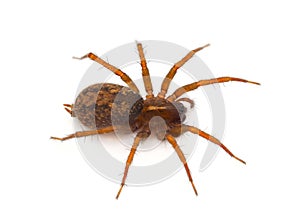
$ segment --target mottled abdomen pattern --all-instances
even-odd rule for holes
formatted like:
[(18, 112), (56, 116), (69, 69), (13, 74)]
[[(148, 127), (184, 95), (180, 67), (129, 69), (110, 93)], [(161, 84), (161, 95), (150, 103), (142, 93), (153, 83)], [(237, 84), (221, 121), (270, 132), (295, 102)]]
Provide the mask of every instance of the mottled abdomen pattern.
[(73, 106), (72, 115), (78, 118), (82, 124), (91, 129), (98, 129), (111, 126), (123, 127), (127, 129), (132, 127), (134, 123), (134, 119), (138, 116), (143, 108), (143, 100), (141, 96), (137, 93), (131, 90), (130, 88), (115, 84), (107, 83), (99, 83), (87, 87), (79, 94)]

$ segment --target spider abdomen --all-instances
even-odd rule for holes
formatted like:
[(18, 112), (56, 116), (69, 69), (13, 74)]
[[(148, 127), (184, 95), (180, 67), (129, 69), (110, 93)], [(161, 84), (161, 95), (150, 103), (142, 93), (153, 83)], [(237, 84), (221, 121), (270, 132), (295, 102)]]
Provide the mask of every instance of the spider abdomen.
[(120, 85), (108, 83), (99, 83), (89, 86), (80, 92), (76, 99), (75, 103), (73, 106), (72, 115), (78, 118), (78, 119), (82, 124), (91, 129), (98, 129), (107, 127), (112, 126), (124, 127), (124, 129), (132, 128), (135, 118), (139, 115), (143, 108), (143, 100), (140, 95), (129, 88)]

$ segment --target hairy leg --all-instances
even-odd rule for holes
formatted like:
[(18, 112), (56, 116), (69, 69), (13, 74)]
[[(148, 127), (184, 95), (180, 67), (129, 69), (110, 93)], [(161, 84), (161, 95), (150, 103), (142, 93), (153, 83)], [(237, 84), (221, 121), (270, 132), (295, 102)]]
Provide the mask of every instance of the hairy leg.
[(186, 159), (182, 151), (178, 145), (175, 139), (172, 135), (168, 134), (165, 137), (166, 139), (172, 146), (175, 150), (178, 156), (183, 164), (185, 169), (190, 182), (196, 195), (198, 195), (197, 191), (194, 185), (192, 177), (190, 173), (190, 171), (188, 165), (186, 161)]
[(224, 145), (216, 138), (213, 136), (195, 127), (187, 125), (182, 125), (181, 128), (181, 133), (187, 132), (187, 131), (198, 135), (218, 145), (227, 153), (232, 157), (241, 162), (245, 164), (247, 163), (241, 159), (237, 157)]
[(166, 99), (172, 102), (185, 93), (196, 89), (201, 86), (214, 84), (217, 83), (222, 83), (232, 81), (242, 82), (249, 83), (253, 84), (260, 85), (259, 83), (250, 81), (244, 79), (232, 77), (222, 77), (218, 78), (210, 79), (206, 80), (202, 80), (183, 86), (179, 88), (172, 94)]
[(114, 127), (112, 126), (104, 128), (95, 130), (82, 131), (76, 132), (65, 137), (60, 138), (58, 137), (50, 137), (50, 139), (63, 141), (68, 140), (74, 138), (83, 137), (87, 136), (100, 134), (109, 133), (114, 131)]
[(175, 63), (166, 76), (163, 81), (161, 86), (161, 90), (159, 94), (158, 93), (158, 97), (165, 98), (165, 96), (168, 90), (170, 84), (176, 73), (178, 69), (184, 65), (195, 53), (209, 46), (209, 44), (206, 44), (205, 46), (197, 48), (191, 51), (184, 57), (176, 63)]
[(147, 138), (150, 134), (150, 133), (146, 131), (142, 131), (138, 133), (135, 138), (131, 149), (127, 159), (125, 168), (124, 173), (121, 184), (120, 188), (117, 194), (116, 199), (118, 199), (125, 183), (127, 176), (129, 168), (132, 162), (136, 151), (139, 144), (141, 140)]
[(129, 87), (130, 88), (134, 91), (138, 93), (139, 91), (137, 87), (130, 77), (125, 73), (119, 69), (100, 58), (96, 55), (92, 53), (89, 53), (81, 57), (74, 57), (72, 58), (81, 60), (86, 58), (90, 58), (90, 59), (95, 61), (111, 71), (122, 79)]
[(151, 79), (147, 65), (147, 63), (144, 54), (143, 48), (141, 43), (137, 42), (137, 48), (139, 53), (141, 68), (142, 66), (142, 74), (145, 88), (146, 92), (147, 93), (146, 98), (152, 98), (154, 96), (153, 93), (153, 89)]

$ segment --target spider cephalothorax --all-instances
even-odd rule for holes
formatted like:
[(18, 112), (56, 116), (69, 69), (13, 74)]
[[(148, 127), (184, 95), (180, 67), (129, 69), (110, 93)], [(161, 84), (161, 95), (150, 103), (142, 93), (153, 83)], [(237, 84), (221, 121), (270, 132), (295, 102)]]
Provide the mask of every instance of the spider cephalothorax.
[[(209, 45), (204, 46), (191, 51), (174, 65), (164, 79), (161, 86), (161, 90), (156, 97), (154, 96), (149, 72), (141, 43), (137, 43), (137, 47), (141, 61), (142, 73), (145, 89), (147, 94), (145, 100), (140, 96), (138, 88), (128, 75), (112, 65), (106, 62), (94, 54), (90, 53), (78, 59), (90, 58), (110, 70), (121, 78), (129, 86), (126, 87), (115, 84), (107, 83), (102, 83), (91, 85), (86, 88), (78, 95), (74, 104), (64, 104), (65, 108), (73, 117), (77, 117), (81, 123), (91, 130), (77, 132), (62, 138), (52, 137), (50, 138), (62, 141), (76, 137), (82, 137), (92, 135), (102, 134), (117, 131), (115, 130), (137, 132), (136, 136), (126, 162), (125, 169), (120, 189), (116, 197), (118, 198), (125, 183), (129, 168), (131, 164), (140, 141), (145, 139), (150, 136), (151, 132), (155, 134), (159, 140), (166, 140), (171, 144), (178, 155), (184, 166), (195, 193), (197, 196), (197, 192), (184, 155), (177, 143), (175, 138), (186, 132), (190, 132), (198, 135), (218, 145), (222, 148), (231, 156), (243, 163), (245, 162), (232, 154), (219, 140), (207, 133), (195, 127), (184, 124), (187, 109), (180, 101), (188, 102), (192, 108), (195, 102), (188, 98), (179, 98), (185, 93), (194, 90), (201, 86), (231, 81), (245, 82), (259, 85), (259, 83), (248, 81), (244, 79), (229, 77), (222, 77), (213, 79), (203, 80), (186, 85), (179, 88), (173, 93), (167, 97), (166, 96), (169, 86), (178, 69), (186, 63), (196, 52), (201, 50)], [(164, 121), (164, 125), (160, 120), (155, 119), (157, 116)]]

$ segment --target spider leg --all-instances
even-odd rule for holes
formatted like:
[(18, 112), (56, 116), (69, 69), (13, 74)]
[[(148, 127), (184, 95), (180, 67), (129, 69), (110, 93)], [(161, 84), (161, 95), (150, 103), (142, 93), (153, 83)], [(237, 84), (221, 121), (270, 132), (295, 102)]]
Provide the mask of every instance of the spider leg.
[(111, 71), (118, 76), (134, 91), (138, 93), (139, 91), (137, 87), (130, 77), (125, 73), (116, 67), (108, 63), (102, 59), (100, 58), (96, 55), (92, 53), (89, 53), (81, 57), (74, 57), (72, 58), (81, 60), (87, 58), (91, 58), (89, 59), (93, 60), (102, 65), (106, 68)]
[(195, 105), (194, 101), (188, 98), (184, 97), (183, 98), (177, 99), (176, 102), (183, 101), (190, 103), (190, 108), (193, 108)]
[(72, 111), (73, 105), (71, 104), (63, 104), (65, 110), (72, 116), (73, 116)]
[(167, 101), (168, 99), (171, 103), (172, 102), (185, 93), (196, 89), (201, 86), (208, 85), (216, 83), (222, 83), (231, 81), (235, 81), (249, 83), (253, 84), (260, 85), (260, 83), (254, 82), (239, 78), (231, 77), (222, 77), (218, 78), (204, 80), (201, 80), (197, 82), (192, 83), (181, 87), (176, 90), (175, 91), (174, 93), (167, 97)]
[(192, 177), (185, 157), (182, 151), (178, 145), (175, 139), (172, 135), (168, 134), (165, 135), (166, 140), (170, 143), (175, 150), (178, 156), (183, 164), (185, 169), (190, 182), (197, 197), (198, 194), (195, 185), (194, 185)]
[(158, 93), (158, 97), (165, 98), (165, 96), (168, 90), (170, 83), (175, 75), (178, 69), (184, 65), (195, 53), (209, 46), (209, 44), (207, 44), (203, 46), (195, 49), (191, 51), (184, 57), (176, 63), (173, 66), (169, 71), (165, 78), (164, 79), (161, 86), (161, 90), (159, 94)]
[(148, 132), (142, 131), (138, 133), (135, 138), (126, 162), (126, 164), (123, 176), (119, 191), (118, 192), (116, 196), (116, 199), (118, 199), (125, 183), (127, 176), (129, 168), (132, 162), (136, 151), (139, 144), (142, 139), (146, 138), (151, 134)]
[(142, 72), (143, 80), (146, 92), (147, 92), (147, 94), (146, 98), (152, 98), (154, 96), (153, 93), (153, 89), (151, 80), (149, 72), (147, 65), (147, 64), (143, 50), (142, 44), (138, 42), (137, 43), (137, 48), (139, 53), (141, 68), (142, 66)]
[(87, 136), (100, 134), (109, 133), (114, 131), (114, 127), (112, 126), (104, 128), (95, 130), (82, 131), (76, 132), (72, 134), (68, 135), (65, 137), (60, 138), (58, 137), (50, 137), (50, 139), (63, 141), (74, 138), (83, 137)]
[(186, 132), (188, 131), (194, 134), (196, 134), (218, 145), (230, 155), (230, 156), (243, 163), (246, 164), (246, 162), (241, 159), (237, 157), (224, 145), (216, 138), (213, 136), (195, 127), (187, 125), (182, 125), (182, 132)]

